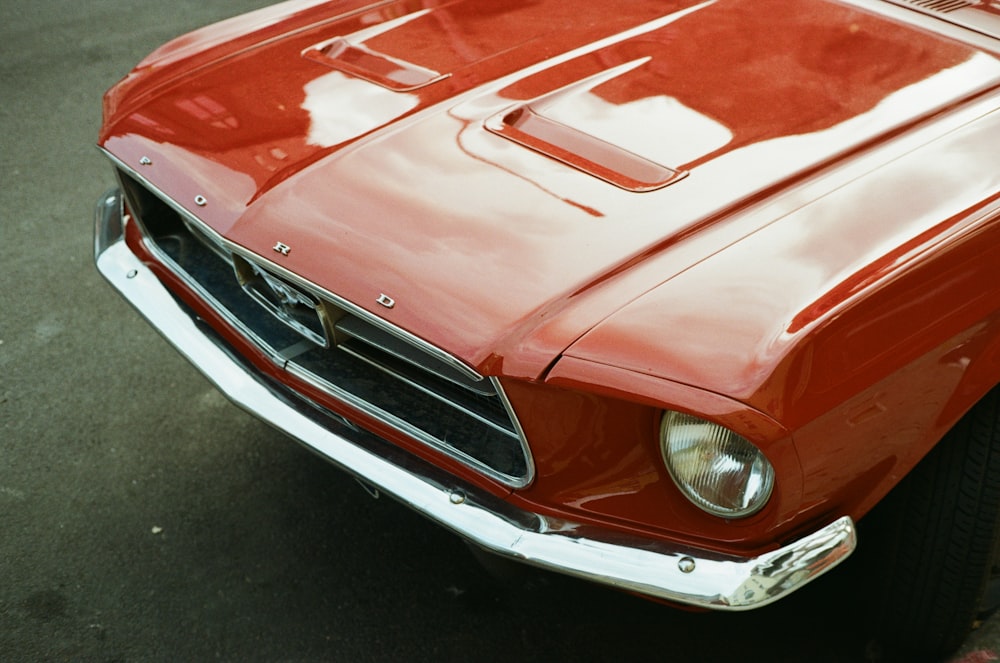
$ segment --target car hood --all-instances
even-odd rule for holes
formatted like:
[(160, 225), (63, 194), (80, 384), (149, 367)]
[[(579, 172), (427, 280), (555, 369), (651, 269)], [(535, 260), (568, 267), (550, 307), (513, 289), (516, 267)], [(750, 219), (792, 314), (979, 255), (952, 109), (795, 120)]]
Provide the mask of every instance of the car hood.
[(281, 6), (184, 37), (153, 54), (106, 97), (101, 146), (228, 239), (427, 340), (485, 372), (537, 378), (573, 342), (624, 305), (771, 222), (767, 215), (740, 216), (743, 210), (816, 175), (997, 83), (1000, 69), (994, 56), (841, 3), (766, 0), (631, 2), (611, 12), (598, 3), (456, 1), (424, 4), (408, 1), (370, 4), (344, 2)]

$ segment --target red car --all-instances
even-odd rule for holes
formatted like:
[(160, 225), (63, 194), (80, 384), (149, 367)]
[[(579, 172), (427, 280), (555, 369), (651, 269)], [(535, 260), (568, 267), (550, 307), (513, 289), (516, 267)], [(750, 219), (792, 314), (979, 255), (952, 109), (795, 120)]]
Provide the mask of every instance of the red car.
[(98, 203), (95, 253), (100, 271), (160, 332), (234, 401), (354, 475), (489, 552), (670, 602), (709, 609), (740, 610), (763, 606), (810, 582), (849, 556), (860, 538), (871, 577), (861, 590), (880, 638), (936, 655), (958, 646), (979, 610), (990, 578), (1000, 504), (1000, 15), (996, 1), (750, 0), (501, 3), (482, 0), (312, 1), (282, 3), (181, 37), (152, 53), (106, 95), (100, 142), (121, 184)]

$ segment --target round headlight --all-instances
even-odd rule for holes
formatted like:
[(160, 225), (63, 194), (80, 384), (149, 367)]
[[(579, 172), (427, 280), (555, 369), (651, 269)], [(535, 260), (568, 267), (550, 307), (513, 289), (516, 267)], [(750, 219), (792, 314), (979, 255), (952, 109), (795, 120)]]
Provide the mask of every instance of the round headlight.
[(711, 514), (727, 518), (737, 518), (751, 515), (765, 505), (773, 489), (774, 477), (773, 467), (760, 450), (749, 441), (726, 428), (691, 415), (675, 412), (665, 412), (661, 426), (661, 450), (668, 470), (681, 491), (696, 505)]

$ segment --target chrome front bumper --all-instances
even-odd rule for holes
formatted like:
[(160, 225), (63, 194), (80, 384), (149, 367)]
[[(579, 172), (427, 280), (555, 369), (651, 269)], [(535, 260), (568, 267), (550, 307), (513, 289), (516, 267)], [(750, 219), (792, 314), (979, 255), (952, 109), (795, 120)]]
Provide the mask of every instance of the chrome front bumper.
[(727, 556), (704, 550), (669, 545), (661, 541), (635, 537), (526, 512), (447, 473), (335, 417), (323, 413), (256, 372), (252, 366), (228, 348), (227, 344), (179, 302), (125, 244), (119, 191), (111, 191), (98, 202), (95, 226), (95, 260), (102, 275), (167, 339), (236, 404), (294, 438), (358, 478), (488, 551), (533, 565), (661, 599), (710, 609), (746, 610), (774, 602), (832, 568), (852, 552), (857, 541), (853, 521), (846, 516), (805, 537), (776, 550), (751, 558)]

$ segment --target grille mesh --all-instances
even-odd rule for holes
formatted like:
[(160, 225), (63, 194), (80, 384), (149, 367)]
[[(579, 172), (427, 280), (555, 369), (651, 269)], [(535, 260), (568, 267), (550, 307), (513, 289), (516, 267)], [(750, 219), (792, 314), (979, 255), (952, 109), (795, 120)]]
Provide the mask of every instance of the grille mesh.
[(947, 13), (976, 4), (968, 0), (902, 0), (907, 3), (925, 9), (942, 13)]
[[(126, 171), (117, 173), (130, 210), (140, 225), (146, 241), (165, 263), (238, 329), (289, 372), (316, 385), (334, 398), (358, 409), (510, 486), (520, 487), (531, 481), (531, 464), (524, 439), (499, 384), (462, 371), (416, 345), (335, 302), (310, 286), (277, 273), (260, 260), (231, 248)], [(326, 335), (326, 347), (319, 344)]]

